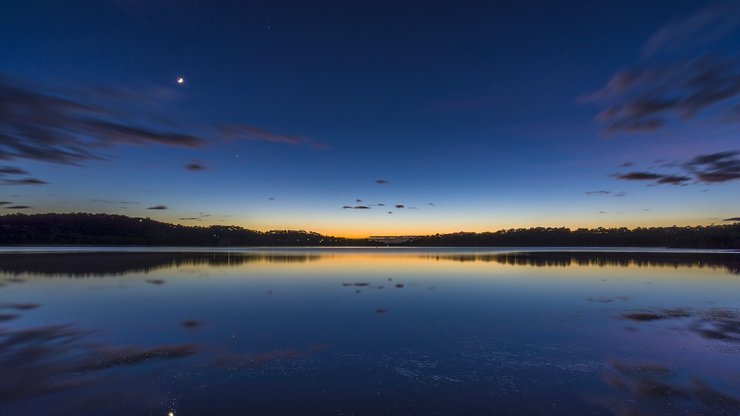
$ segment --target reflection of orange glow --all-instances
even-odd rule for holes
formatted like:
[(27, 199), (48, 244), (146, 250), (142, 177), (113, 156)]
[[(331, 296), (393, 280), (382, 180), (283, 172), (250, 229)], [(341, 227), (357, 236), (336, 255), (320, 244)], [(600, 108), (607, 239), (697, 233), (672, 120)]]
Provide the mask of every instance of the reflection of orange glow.
[[(194, 264), (182, 268), (195, 267), (204, 269), (215, 268), (214, 273), (224, 276), (279, 276), (316, 279), (359, 276), (374, 276), (384, 278), (406, 276), (422, 279), (438, 275), (486, 278), (508, 278), (524, 275), (548, 278), (557, 276), (570, 278), (619, 277), (645, 278), (645, 276), (696, 279), (697, 275), (722, 274), (732, 278), (737, 267), (737, 263), (727, 263), (718, 258), (715, 262), (695, 258), (690, 254), (655, 253), (650, 257), (639, 257), (640, 253), (538, 253), (534, 256), (494, 251), (476, 253), (441, 251), (420, 252), (415, 250), (338, 248), (333, 250), (285, 250), (221, 253), (222, 260), (218, 262)], [(630, 274), (625, 274), (625, 268), (630, 269)]]

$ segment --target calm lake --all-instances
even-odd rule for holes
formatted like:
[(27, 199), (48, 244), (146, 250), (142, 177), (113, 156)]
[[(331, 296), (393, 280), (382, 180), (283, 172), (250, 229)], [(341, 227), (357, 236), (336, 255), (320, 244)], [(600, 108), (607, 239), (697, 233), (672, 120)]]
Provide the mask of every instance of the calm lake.
[(37, 249), (0, 251), (0, 415), (463, 415), (740, 415), (740, 253), (633, 250), (604, 251), (465, 249), (238, 249), (217, 251), (202, 249)]

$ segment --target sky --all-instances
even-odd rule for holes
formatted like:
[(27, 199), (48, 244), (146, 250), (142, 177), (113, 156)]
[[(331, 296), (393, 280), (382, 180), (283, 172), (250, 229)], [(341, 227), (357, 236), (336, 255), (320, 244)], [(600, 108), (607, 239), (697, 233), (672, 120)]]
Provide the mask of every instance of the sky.
[(339, 236), (411, 235), (542, 226), (587, 227), (697, 225), (720, 224), (740, 213), (740, 2), (657, 1), (377, 2), (290, 2), (130, 0), (5, 1), (0, 16), (0, 210), (6, 213), (86, 212), (121, 214), (189, 225), (237, 225), (253, 229), (301, 229)]

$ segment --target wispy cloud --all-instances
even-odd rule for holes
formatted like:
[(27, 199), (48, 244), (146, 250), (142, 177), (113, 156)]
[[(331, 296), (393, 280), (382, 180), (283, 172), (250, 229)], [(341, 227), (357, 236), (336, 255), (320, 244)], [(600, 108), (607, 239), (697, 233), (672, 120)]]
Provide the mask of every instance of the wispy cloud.
[(168, 208), (167, 206), (163, 205), (157, 205), (146, 208), (149, 210), (167, 210)]
[(642, 54), (643, 58), (650, 58), (658, 54), (675, 53), (687, 49), (692, 51), (696, 48), (710, 44), (737, 30), (740, 25), (740, 1), (725, 1), (723, 2), (716, 2), (708, 5), (688, 17), (674, 20), (659, 30), (649, 38), (643, 47)]
[[(615, 75), (605, 88), (589, 96), (586, 100), (607, 104), (606, 108), (598, 114), (597, 120), (606, 125), (605, 133), (608, 135), (618, 133), (653, 132), (665, 126), (670, 122), (676, 120), (686, 121), (696, 118), (710, 108), (727, 115), (723, 119), (731, 118), (732, 106), (740, 95), (740, 60), (715, 56), (705, 56), (683, 62), (657, 65), (648, 68), (630, 69), (628, 76), (624, 71)], [(629, 83), (623, 80), (628, 77)]]
[(96, 203), (117, 204), (124, 205), (139, 204), (139, 202), (127, 201), (116, 201), (104, 199), (94, 198), (89, 200), (91, 201), (90, 202)]
[(1, 167), (0, 168), (0, 175), (26, 175), (29, 173), (28, 172), (22, 169), (16, 167), (8, 166), (3, 166)]
[[(11, 161), (26, 160), (64, 165), (83, 166), (91, 161), (111, 159), (105, 151), (118, 146), (157, 146), (197, 148), (229, 140), (259, 141), (298, 145), (303, 144), (318, 148), (327, 148), (324, 144), (302, 136), (275, 133), (269, 130), (244, 124), (221, 126), (200, 125), (171, 119), (163, 109), (180, 95), (171, 88), (149, 87), (138, 90), (118, 87), (70, 87), (60, 88), (48, 85), (27, 82), (0, 74), (0, 160)], [(11, 166), (1, 166), (0, 175), (12, 175), (29, 174), (25, 170)], [(206, 165), (194, 159), (185, 167), (193, 171), (203, 170)]]
[(636, 171), (614, 175), (617, 179), (633, 181), (649, 181), (662, 184), (684, 185), (691, 182), (710, 184), (723, 183), (740, 179), (740, 151), (735, 150), (699, 155), (688, 160), (674, 163), (663, 164), (664, 167), (673, 167), (683, 171), (679, 174), (674, 173), (670, 174), (644, 171)]
[(389, 181), (384, 179), (377, 179), (375, 180), (376, 184), (381, 184), (381, 185), (385, 184), (389, 184)]
[(684, 184), (692, 179), (685, 176), (666, 175), (647, 172), (630, 172), (628, 173), (614, 175), (617, 179), (631, 181), (653, 181), (659, 184), (672, 184), (677, 185)]
[(0, 76), (0, 95), (3, 99), (0, 115), (0, 159), (9, 160), (24, 159), (61, 164), (79, 165), (87, 161), (106, 159), (99, 150), (121, 144), (134, 145), (157, 144), (170, 146), (195, 147), (203, 145), (204, 139), (176, 131), (158, 129), (134, 123), (135, 117), (118, 110), (98, 94), (88, 91), (57, 91), (49, 87), (31, 87)]
[(330, 147), (327, 144), (318, 142), (310, 138), (304, 136), (288, 134), (278, 133), (266, 129), (245, 124), (230, 124), (217, 126), (216, 130), (221, 137), (232, 140), (279, 143), (293, 145), (307, 145), (317, 149), (326, 149)]
[(44, 185), (49, 184), (43, 180), (32, 178), (23, 178), (21, 179), (4, 179), (0, 180), (0, 184), (5, 185)]
[(220, 132), (227, 138), (237, 139), (251, 141), (260, 141), (290, 144), (300, 144), (305, 143), (308, 139), (304, 137), (300, 136), (284, 134), (279, 134), (265, 129), (247, 125), (241, 125), (233, 124), (219, 127)]
[(606, 107), (597, 115), (597, 120), (605, 124), (605, 134), (649, 132), (660, 129), (674, 121), (687, 121), (710, 113), (725, 115), (716, 119), (725, 122), (733, 119), (734, 110), (740, 101), (740, 59), (735, 56), (729, 56), (718, 45), (723, 38), (740, 28), (740, 1), (732, 1), (708, 6), (685, 18), (674, 21), (660, 29), (644, 43), (642, 59), (629, 68), (617, 71), (601, 90), (582, 96), (581, 101), (601, 104)]
[(740, 151), (727, 151), (710, 154), (697, 156), (684, 164), (685, 168), (696, 176), (699, 181), (707, 183), (717, 183), (730, 181), (740, 179)]
[(16, 167), (10, 166), (0, 166), (0, 185), (46, 185), (47, 182), (34, 178), (7, 178), (1, 178), (5, 176), (27, 175), (29, 173), (22, 169)]
[(211, 215), (210, 214), (198, 213), (198, 215), (197, 216), (189, 217), (183, 217), (179, 218), (179, 220), (188, 221), (200, 221), (205, 218), (211, 217)]

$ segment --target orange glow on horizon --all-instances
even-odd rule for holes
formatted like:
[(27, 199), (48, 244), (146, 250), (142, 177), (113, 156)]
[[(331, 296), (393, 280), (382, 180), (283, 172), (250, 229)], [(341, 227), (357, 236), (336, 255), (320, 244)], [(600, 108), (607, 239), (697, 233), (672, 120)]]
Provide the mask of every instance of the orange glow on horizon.
[(235, 221), (231, 223), (198, 222), (200, 223), (185, 222), (174, 219), (164, 221), (189, 226), (232, 225), (263, 232), (274, 230), (301, 230), (318, 233), (327, 236), (356, 239), (363, 239), (372, 236), (416, 236), (465, 232), (494, 232), (502, 230), (525, 228), (546, 227), (559, 228), (564, 227), (573, 230), (580, 228), (618, 228), (625, 227), (631, 229), (643, 227), (698, 226), (706, 226), (711, 225), (712, 221), (703, 221), (692, 218), (667, 218), (660, 221), (641, 219), (630, 222), (626, 221), (605, 221), (593, 220), (567, 224), (568, 223), (542, 222), (538, 223), (510, 224), (501, 223), (497, 224), (472, 226), (468, 224), (451, 225), (447, 224), (442, 226), (428, 225), (407, 226), (403, 228), (387, 227), (373, 227), (362, 224), (353, 224), (349, 227), (343, 228), (325, 224), (318, 224), (314, 226), (294, 224), (283, 226), (268, 224), (256, 224), (245, 221)]

